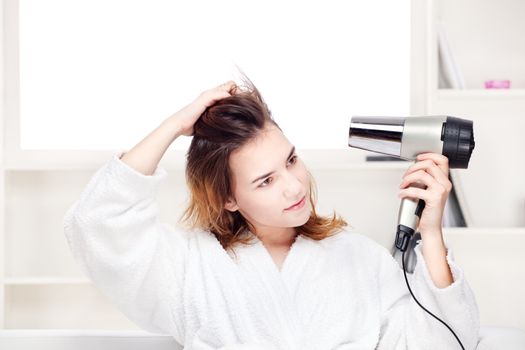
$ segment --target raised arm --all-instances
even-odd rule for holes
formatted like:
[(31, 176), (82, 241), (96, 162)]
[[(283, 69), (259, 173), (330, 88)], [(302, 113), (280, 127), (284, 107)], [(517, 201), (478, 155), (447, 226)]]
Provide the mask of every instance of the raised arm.
[(169, 146), (178, 136), (182, 135), (189, 136), (193, 135), (193, 126), (205, 109), (220, 99), (229, 96), (235, 90), (235, 84), (232, 80), (219, 86), (201, 93), (197, 99), (167, 119), (158, 127), (130, 150), (123, 155), (121, 160), (136, 170), (146, 175), (151, 175), (154, 171)]
[(158, 164), (169, 145), (180, 135), (192, 135), (193, 125), (208, 105), (223, 97), (228, 96), (232, 82), (204, 92), (192, 103), (170, 117), (128, 152), (119, 151), (93, 175), (80, 197), (66, 212), (63, 223), (65, 235), (74, 257), (84, 273), (94, 282), (95, 286), (129, 318), (141, 327), (152, 332), (172, 335), (180, 344), (184, 343), (185, 332), (183, 288), (185, 265), (189, 253), (188, 248), (187, 232), (159, 222), (158, 217), (158, 207), (155, 197), (159, 186), (168, 174)]

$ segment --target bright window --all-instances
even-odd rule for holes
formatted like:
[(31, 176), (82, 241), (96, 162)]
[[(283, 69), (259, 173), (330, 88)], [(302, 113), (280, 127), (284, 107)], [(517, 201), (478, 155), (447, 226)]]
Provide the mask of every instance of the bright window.
[[(133, 146), (165, 119), (193, 100), (201, 91), (235, 77), (235, 64), (241, 68), (258, 87), (287, 137), (300, 149), (346, 148), (349, 123), (352, 115), (373, 115), (400, 116), (409, 114), (410, 2), (385, 0), (355, 1), (219, 1), (41, 0), (19, 0), (20, 98), (21, 149), (113, 149)], [(171, 146), (176, 149), (186, 149), (191, 138), (183, 137)]]

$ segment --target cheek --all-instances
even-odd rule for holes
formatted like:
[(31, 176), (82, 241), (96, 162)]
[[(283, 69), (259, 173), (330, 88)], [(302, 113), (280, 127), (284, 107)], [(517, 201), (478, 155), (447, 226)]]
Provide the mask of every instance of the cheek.
[(267, 213), (269, 215), (279, 210), (281, 204), (279, 201), (282, 195), (280, 195), (278, 189), (277, 191), (274, 185), (274, 188), (268, 189), (266, 191), (262, 191), (257, 197), (256, 205), (258, 210), (260, 211), (263, 216)]
[(263, 189), (255, 190), (253, 194), (248, 197), (250, 198), (245, 198), (242, 204), (243, 210), (253, 217), (263, 217), (272, 216), (279, 211), (279, 203), (277, 203), (277, 197), (274, 188), (270, 189)]

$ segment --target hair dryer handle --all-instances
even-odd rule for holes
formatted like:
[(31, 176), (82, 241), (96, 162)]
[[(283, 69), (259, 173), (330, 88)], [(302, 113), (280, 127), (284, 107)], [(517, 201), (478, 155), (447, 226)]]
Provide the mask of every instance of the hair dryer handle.
[[(416, 231), (422, 213), (426, 203), (421, 199), (403, 198), (400, 205), (396, 235), (395, 244), (398, 249), (402, 251), (406, 251), (411, 238)], [(426, 188), (426, 186), (415, 183), (410, 186)]]

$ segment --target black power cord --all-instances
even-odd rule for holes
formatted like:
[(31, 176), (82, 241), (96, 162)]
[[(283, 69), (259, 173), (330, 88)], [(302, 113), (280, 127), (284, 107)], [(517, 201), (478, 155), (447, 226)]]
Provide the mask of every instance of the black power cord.
[(413, 298), (420, 307), (425, 311), (436, 319), (447, 327), (452, 333), (458, 342), (462, 349), (462, 350), (466, 350), (465, 349), (463, 345), (458, 337), (455, 333), (447, 324), (432, 313), (423, 306), (420, 303), (416, 298), (413, 293), (410, 287), (407, 276), (405, 265), (405, 252), (403, 249), (402, 254), (402, 262), (404, 275), (407, 286)]

